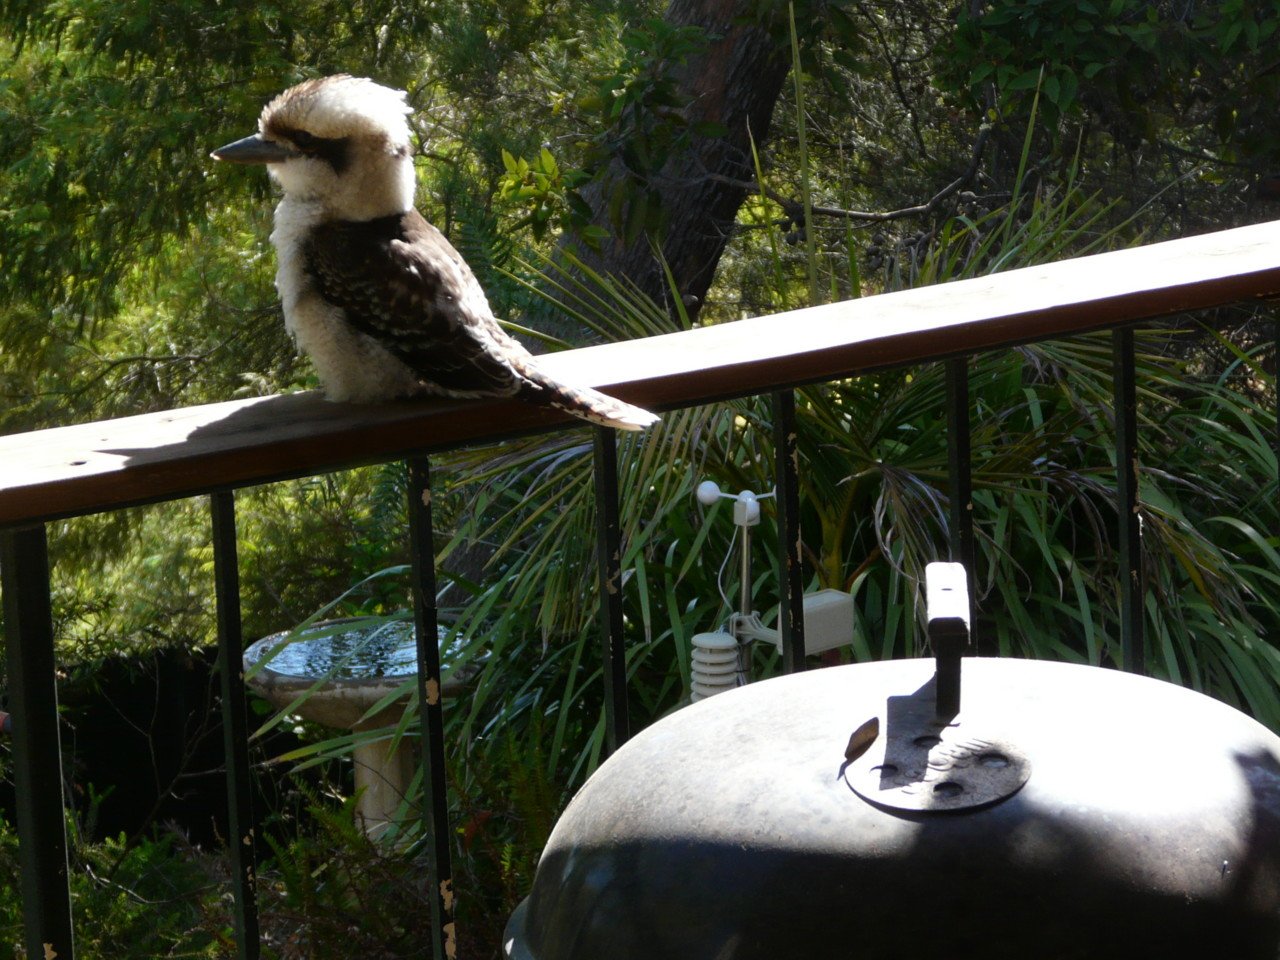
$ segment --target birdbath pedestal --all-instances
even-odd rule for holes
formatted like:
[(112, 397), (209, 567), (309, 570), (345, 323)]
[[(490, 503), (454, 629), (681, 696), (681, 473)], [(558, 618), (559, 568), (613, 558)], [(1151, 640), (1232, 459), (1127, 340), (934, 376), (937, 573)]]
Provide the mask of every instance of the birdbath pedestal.
[[(356, 734), (400, 723), (408, 701), (405, 694), (371, 715), (370, 710), (403, 687), (418, 671), (413, 624), (400, 621), (374, 624), (359, 620), (318, 622), (300, 633), (289, 631), (267, 636), (251, 645), (243, 656), (247, 685), (278, 709), (290, 708), (305, 719), (327, 727), (352, 730)], [(356, 795), (355, 818), (368, 836), (377, 838), (390, 827), (412, 779), (416, 762), (413, 739), (377, 739), (355, 745), (352, 752)], [(444, 695), (455, 693), (459, 684), (444, 684)]]

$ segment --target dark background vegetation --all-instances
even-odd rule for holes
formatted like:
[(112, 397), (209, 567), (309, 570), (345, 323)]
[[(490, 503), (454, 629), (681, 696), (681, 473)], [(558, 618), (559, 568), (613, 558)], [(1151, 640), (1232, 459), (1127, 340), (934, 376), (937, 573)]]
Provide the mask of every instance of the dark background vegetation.
[[(0, 0), (0, 433), (316, 386), (284, 332), (272, 283), (269, 186), (262, 171), (214, 168), (208, 150), (249, 132), (264, 101), (294, 81), (341, 70), (406, 88), (416, 109), (420, 207), (470, 260), (497, 309), (540, 350), (708, 324), (1274, 218), (1280, 185), (1278, 2), (757, 0), (545, 0), (216, 3), (211, 0)], [(223, 956), (229, 937), (214, 755), (204, 753), (214, 601), (205, 504), (192, 501), (58, 523), (51, 529), (81, 956)], [(559, 809), (599, 759), (602, 730), (594, 648), (589, 437), (579, 430), (441, 458), (436, 523), (447, 622), (464, 641), (455, 665), (483, 665), (468, 697), (447, 707), (462, 957), (495, 957), (504, 916), (527, 890), (538, 853)], [(1266, 311), (1242, 309), (1174, 319), (1140, 337), (1143, 513), (1150, 671), (1235, 703), (1279, 729), (1280, 538), (1275, 455), (1275, 358)], [(990, 651), (1113, 664), (1118, 650), (1108, 341), (1089, 337), (973, 359), (979, 641)], [(920, 572), (946, 543), (946, 460), (941, 370), (926, 366), (801, 391), (804, 537), (810, 584), (853, 590), (859, 617), (845, 659), (911, 655), (922, 649), (915, 606)], [(770, 488), (767, 406), (750, 400), (667, 415), (661, 427), (622, 445), (632, 716), (643, 724), (676, 707), (688, 689), (688, 638), (723, 619), (715, 573), (733, 538), (727, 510), (701, 511), (691, 493), (707, 477), (729, 490)], [(260, 888), (268, 953), (284, 958), (425, 956), (426, 894), (414, 850), (372, 844), (351, 826), (347, 750), (300, 721), (261, 713), (273, 729), (256, 741), (265, 836)], [(403, 468), (390, 465), (244, 491), (238, 498), (246, 634), (283, 630), (327, 607), (344, 614), (392, 615), (406, 606)], [(759, 547), (754, 600), (767, 621), (777, 601), (771, 554)], [(17, 944), (17, 896), (2, 897), (3, 942)], [(16, 877), (13, 830), (4, 829), (0, 857)], [(777, 669), (771, 654), (757, 653), (758, 675)]]

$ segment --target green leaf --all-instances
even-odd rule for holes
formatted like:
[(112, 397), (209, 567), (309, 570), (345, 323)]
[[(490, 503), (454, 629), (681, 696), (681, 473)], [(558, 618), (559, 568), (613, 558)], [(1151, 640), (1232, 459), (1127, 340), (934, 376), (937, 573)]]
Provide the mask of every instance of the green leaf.
[(540, 152), (541, 170), (550, 177), (557, 177), (559, 173), (558, 163), (547, 147), (543, 146)]
[(1045, 80), (1043, 88), (1044, 94), (1047, 99), (1056, 106), (1060, 106), (1060, 84), (1056, 74), (1050, 76)]
[(1018, 91), (1035, 89), (1039, 85), (1042, 72), (1040, 68), (1034, 68), (1023, 72), (1006, 85), (1006, 89), (1010, 91)]

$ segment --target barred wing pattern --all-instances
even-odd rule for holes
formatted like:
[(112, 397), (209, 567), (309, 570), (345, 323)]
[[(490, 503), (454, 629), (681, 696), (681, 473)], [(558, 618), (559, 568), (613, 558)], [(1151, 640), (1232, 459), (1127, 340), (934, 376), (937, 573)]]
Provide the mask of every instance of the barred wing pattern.
[(561, 384), (542, 373), (531, 354), (504, 331), (493, 316), (477, 278), (446, 238), (414, 209), (406, 213), (364, 221), (331, 221), (315, 226), (304, 247), (306, 268), (323, 298), (341, 308), (352, 327), (376, 340), (417, 374), (435, 392), (458, 397), (515, 396), (550, 405), (598, 424), (633, 430), (642, 429), (658, 419), (654, 415), (589, 388)]

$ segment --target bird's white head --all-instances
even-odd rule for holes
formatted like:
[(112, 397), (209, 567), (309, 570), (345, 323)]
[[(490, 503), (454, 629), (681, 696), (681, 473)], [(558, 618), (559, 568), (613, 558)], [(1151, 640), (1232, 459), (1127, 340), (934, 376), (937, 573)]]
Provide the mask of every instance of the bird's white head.
[(414, 178), (408, 116), (412, 111), (405, 101), (406, 92), (385, 87), (365, 78), (337, 75), (306, 81), (284, 91), (267, 104), (259, 117), (258, 133), (211, 152), (215, 159), (243, 163), (265, 163), (287, 198), (321, 206), (326, 217), (350, 220), (366, 220), (407, 211), (413, 206)]

